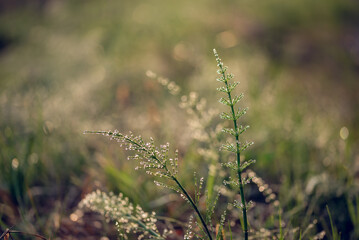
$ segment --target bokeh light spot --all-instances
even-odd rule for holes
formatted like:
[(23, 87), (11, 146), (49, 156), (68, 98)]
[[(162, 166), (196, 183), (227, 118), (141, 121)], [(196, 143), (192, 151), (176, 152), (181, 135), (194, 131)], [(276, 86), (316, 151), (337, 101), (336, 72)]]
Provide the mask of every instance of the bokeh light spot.
[(16, 158), (15, 157), (12, 161), (12, 165), (13, 169), (17, 169), (19, 166), (19, 160)]
[(77, 214), (73, 213), (70, 215), (70, 219), (75, 222), (78, 221), (79, 217)]
[(230, 48), (236, 46), (238, 42), (236, 37), (232, 31), (226, 31), (219, 33), (217, 36), (217, 40), (218, 44), (222, 46), (224, 48)]
[(349, 131), (347, 127), (343, 126), (340, 130), (340, 137), (344, 140), (346, 140), (347, 139), (349, 135)]

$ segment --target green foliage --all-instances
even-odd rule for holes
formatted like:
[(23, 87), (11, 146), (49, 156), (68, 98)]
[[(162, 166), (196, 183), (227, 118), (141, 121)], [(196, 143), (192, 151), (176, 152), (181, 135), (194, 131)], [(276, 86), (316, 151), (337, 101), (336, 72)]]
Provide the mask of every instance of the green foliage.
[[(169, 155), (169, 143), (156, 147), (153, 139), (151, 137), (150, 142), (145, 142), (141, 136), (135, 136), (131, 133), (126, 135), (116, 130), (114, 131), (85, 131), (85, 133), (100, 134), (110, 137), (111, 140), (116, 140), (126, 150), (134, 152), (133, 156), (128, 156), (128, 160), (140, 162), (136, 169), (143, 169), (148, 174), (156, 177), (160, 181), (155, 180), (154, 183), (158, 186), (165, 187), (175, 191), (184, 199), (189, 203), (195, 212), (200, 222), (199, 229), (208, 239), (212, 240), (211, 228), (213, 232), (212, 221), (212, 216), (219, 198), (219, 192), (212, 205), (207, 193), (207, 201), (206, 220), (201, 214), (198, 206), (200, 202), (201, 192), (204, 181), (203, 176), (197, 183), (197, 176), (195, 172), (195, 192), (194, 197), (191, 197), (177, 178), (178, 172), (178, 151), (176, 150), (174, 158)], [(223, 149), (237, 154), (237, 167), (235, 168), (233, 163), (224, 163), (225, 166), (235, 169), (238, 174), (238, 181), (231, 181), (240, 188), (241, 203), (234, 199), (233, 206), (243, 211), (243, 228), (246, 240), (248, 237), (248, 232), (247, 211), (250, 205), (245, 202), (243, 188), (243, 183), (249, 183), (251, 178), (246, 179), (242, 179), (242, 171), (256, 161), (252, 160), (240, 162), (240, 153), (254, 143), (239, 143), (239, 135), (243, 133), (248, 127), (238, 127), (237, 120), (247, 111), (239, 109), (236, 114), (234, 108), (235, 104), (239, 102), (243, 95), (232, 97), (231, 93), (237, 85), (227, 82), (234, 77), (230, 74), (226, 74), (226, 68), (220, 60), (216, 51), (214, 50), (215, 57), (219, 68), (218, 73), (222, 75), (218, 80), (224, 83), (227, 90), (225, 91), (228, 95), (228, 99), (221, 98), (220, 102), (231, 108), (231, 117), (223, 117), (224, 113), (220, 115), (223, 119), (231, 119), (234, 123), (234, 128), (230, 130), (227, 128), (223, 131), (234, 135), (236, 141), (236, 145), (229, 143), (222, 145)], [(227, 211), (225, 209), (216, 228), (216, 240), (223, 239), (223, 229), (226, 222)], [(195, 236), (199, 237), (202, 233), (197, 233), (192, 230), (192, 215), (189, 221), (189, 226), (184, 238), (189, 239)], [(171, 186), (163, 179), (172, 182)], [(107, 208), (106, 204), (99, 207)], [(103, 204), (107, 201), (101, 201)], [(101, 213), (106, 216), (105, 212)]]
[(329, 217), (331, 229), (331, 239), (334, 240), (340, 240), (341, 238), (341, 234), (336, 227), (333, 222), (332, 216), (329, 209), (328, 204), (326, 207)]
[(353, 234), (355, 238), (358, 238), (359, 236), (359, 196), (356, 196), (355, 199), (354, 204), (348, 197), (347, 200), (347, 204), (350, 216), (350, 218), (354, 227), (354, 232)]
[[(152, 182), (154, 177), (132, 170), (137, 163), (124, 160), (128, 155), (106, 141), (79, 135), (84, 129), (130, 129), (143, 135), (145, 140), (152, 135), (156, 141), (176, 143), (180, 156), (180, 172), (178, 176), (194, 197), (193, 169), (205, 179), (203, 188), (212, 202), (216, 197), (219, 185), (230, 176), (234, 182), (237, 177), (220, 166), (228, 162), (236, 163), (232, 153), (218, 152), (219, 143), (226, 142), (227, 134), (221, 134), (221, 129), (230, 128), (229, 121), (222, 123), (206, 106), (216, 107), (217, 97), (213, 97), (216, 82), (209, 80), (214, 72), (213, 57), (207, 50), (214, 46), (220, 51), (233, 72), (241, 79), (241, 88), (246, 94), (240, 103), (250, 107), (250, 113), (239, 119), (244, 127), (248, 122), (254, 128), (245, 135), (257, 143), (242, 153), (242, 160), (258, 159), (257, 163), (251, 166), (274, 191), (283, 209), (282, 220), (284, 233), (297, 228), (303, 233), (314, 219), (322, 219), (301, 238), (308, 239), (326, 224), (330, 226), (325, 205), (329, 205), (335, 225), (341, 230), (343, 239), (357, 239), (351, 209), (346, 200), (356, 206), (355, 197), (358, 193), (358, 100), (358, 53), (357, 49), (358, 1), (312, 1), (304, 0), (228, 1), (220, 3), (208, 0), (170, 2), (158, 0), (152, 2), (132, 1), (87, 1), (86, 5), (73, 1), (19, 1), (1, 2), (0, 27), (0, 196), (1, 230), (14, 226), (20, 230), (41, 233), (52, 237), (69, 238), (73, 231), (68, 231), (64, 225), (81, 195), (99, 187), (105, 191), (122, 192), (137, 204), (148, 210), (155, 207), (158, 214), (186, 221), (188, 210), (186, 205), (180, 205), (166, 189), (156, 188)], [(253, 183), (246, 184), (246, 197), (256, 202), (256, 208), (248, 212), (253, 234), (259, 233), (262, 227), (269, 229), (273, 239), (278, 229), (277, 213)], [(217, 203), (218, 208), (224, 209), (223, 198), (233, 202), (236, 186), (226, 185)], [(148, 68), (169, 77), (171, 81), (162, 78), (160, 85), (143, 75)], [(234, 237), (240, 236), (235, 220), (238, 215), (237, 209), (228, 211)], [(174, 81), (182, 89), (174, 97), (159, 87), (163, 84), (168, 91)], [(192, 105), (179, 110), (176, 99), (183, 95), (188, 98), (182, 104)], [(189, 89), (194, 89), (198, 94), (190, 97)], [(206, 201), (200, 197), (200, 205), (203, 210)], [(221, 213), (214, 213), (214, 218), (220, 218)], [(300, 237), (298, 229), (294, 238)], [(205, 103), (201, 96), (208, 96)], [(102, 234), (107, 234), (105, 226)]]
[[(208, 239), (212, 239), (211, 233), (200, 212), (195, 200), (199, 201), (199, 193), (195, 195), (194, 200), (187, 192), (177, 178), (178, 170), (178, 151), (175, 152), (175, 155), (172, 159), (169, 155), (169, 143), (160, 146), (159, 148), (155, 146), (154, 140), (151, 137), (150, 142), (145, 143), (141, 136), (134, 136), (131, 132), (129, 135), (125, 135), (116, 130), (107, 132), (101, 131), (87, 131), (84, 133), (90, 133), (101, 134), (109, 137), (114, 140), (118, 141), (126, 150), (135, 152), (135, 155), (129, 156), (128, 159), (133, 161), (140, 160), (139, 164), (135, 169), (143, 169), (148, 174), (157, 177), (161, 180), (154, 183), (159, 186), (168, 188), (175, 191), (192, 206), (201, 222), (201, 230), (207, 235)], [(165, 179), (171, 181), (174, 185), (169, 185), (161, 179)], [(203, 180), (200, 180), (200, 183), (198, 191), (200, 191), (203, 185)]]
[[(242, 99), (244, 95), (234, 96), (233, 97), (231, 93), (238, 84), (239, 83), (230, 83), (229, 81), (234, 77), (233, 74), (226, 74), (227, 69), (228, 68), (224, 66), (215, 49), (213, 51), (216, 58), (218, 69), (217, 73), (221, 76), (217, 80), (225, 84), (225, 89), (218, 89), (219, 91), (227, 93), (227, 99), (221, 98), (220, 101), (223, 104), (228, 106), (231, 110), (230, 114), (225, 113), (221, 113), (220, 116), (222, 119), (231, 120), (233, 121), (233, 129), (229, 130), (229, 132), (226, 128), (225, 132), (227, 132), (234, 136), (236, 141), (235, 144), (231, 143), (227, 143), (222, 145), (222, 149), (229, 151), (236, 154), (237, 167), (235, 169), (235, 165), (233, 162), (228, 165), (238, 173), (238, 184), (235, 183), (239, 188), (241, 200), (241, 203), (238, 203), (235, 199), (234, 206), (242, 210), (243, 218), (243, 228), (245, 240), (247, 240), (249, 233), (248, 226), (247, 213), (248, 207), (244, 195), (243, 184), (250, 181), (247, 179), (242, 179), (242, 171), (252, 163), (255, 161), (248, 161), (243, 163), (241, 160), (241, 153), (254, 143), (252, 142), (246, 142), (244, 143), (239, 141), (239, 137), (248, 127), (243, 127), (238, 124), (237, 120), (242, 116), (246, 114), (247, 108), (237, 107), (237, 110), (235, 110), (236, 106), (235, 105)], [(231, 181), (232, 183), (236, 181)]]

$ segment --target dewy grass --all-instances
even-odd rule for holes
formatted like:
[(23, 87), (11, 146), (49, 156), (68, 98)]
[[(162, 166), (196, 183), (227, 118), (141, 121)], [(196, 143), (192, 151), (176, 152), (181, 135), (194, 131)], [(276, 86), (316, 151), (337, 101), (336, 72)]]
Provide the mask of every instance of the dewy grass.
[[(152, 137), (148, 143), (144, 141), (141, 136), (135, 136), (131, 133), (127, 135), (116, 131), (84, 131), (88, 133), (101, 134), (119, 142), (121, 146), (128, 150), (133, 151), (134, 155), (130, 156), (128, 160), (136, 160), (140, 162), (136, 169), (143, 169), (148, 174), (157, 177), (155, 184), (159, 186), (166, 187), (175, 191), (190, 204), (197, 217), (199, 231), (195, 232), (190, 226), (184, 238), (189, 239), (195, 236), (200, 239), (218, 239), (223, 239), (224, 235), (224, 226), (226, 219), (226, 211), (222, 214), (216, 230), (213, 226), (212, 221), (213, 212), (219, 197), (219, 193), (212, 204), (207, 191), (207, 198), (205, 215), (198, 208), (200, 192), (204, 181), (201, 177), (198, 190), (192, 198), (178, 178), (178, 153), (176, 149), (174, 155), (170, 154), (169, 147), (169, 143), (156, 147)], [(232, 95), (232, 92), (238, 84), (230, 82), (234, 75), (226, 73), (227, 67), (225, 67), (218, 56), (217, 52), (214, 50), (220, 76), (217, 80), (225, 85), (218, 88), (219, 91), (226, 93), (226, 98), (221, 98), (220, 102), (224, 104), (230, 108), (229, 114), (224, 112), (219, 115), (223, 119), (233, 121), (233, 128), (226, 128), (222, 130), (234, 136), (235, 143), (228, 142), (220, 148), (235, 153), (237, 158), (237, 162), (228, 162), (222, 165), (235, 170), (238, 177), (238, 181), (224, 181), (225, 185), (227, 183), (233, 184), (239, 187), (241, 202), (234, 201), (233, 206), (242, 210), (243, 216), (243, 221), (242, 221), (245, 240), (248, 240), (248, 228), (247, 213), (248, 205), (245, 200), (243, 185), (248, 182), (248, 179), (242, 179), (241, 172), (255, 160), (241, 161), (241, 153), (253, 143), (241, 143), (238, 138), (248, 127), (239, 125), (238, 119), (246, 113), (247, 108), (241, 109), (235, 105), (242, 99), (243, 94), (236, 96)], [(146, 228), (146, 222), (137, 217), (132, 218), (131, 211), (125, 213), (127, 225), (122, 229), (128, 232), (140, 233), (142, 230), (141, 238), (149, 238), (163, 239), (167, 233), (160, 234), (154, 224)], [(106, 217), (109, 213), (100, 209), (109, 209), (113, 212), (117, 209), (112, 200), (118, 200), (119, 203), (124, 203), (121, 195), (118, 199), (112, 195), (109, 197), (105, 194), (97, 192), (85, 200), (86, 204), (89, 208), (101, 213)], [(110, 219), (114, 220), (118, 223), (123, 222), (123, 214), (119, 213), (119, 215), (114, 214)], [(126, 199), (125, 205), (132, 206)], [(130, 221), (136, 221), (129, 226), (128, 221)], [(190, 224), (196, 219), (190, 218)], [(138, 226), (138, 229), (132, 226)], [(117, 226), (121, 229), (121, 225)]]
[(107, 194), (98, 190), (89, 194), (80, 202), (79, 207), (86, 207), (105, 216), (107, 219), (115, 221), (119, 232), (121, 237), (127, 239), (127, 233), (132, 232), (136, 233), (140, 233), (139, 237), (144, 238), (150, 238), (160, 240), (164, 240), (170, 232), (166, 229), (164, 230), (162, 236), (159, 232), (155, 223), (157, 222), (156, 215), (154, 212), (150, 213), (144, 212), (140, 206), (134, 207), (132, 203), (129, 202), (129, 199), (124, 197), (121, 192), (117, 197), (112, 193)]
[[(177, 178), (178, 156), (178, 151), (175, 152), (175, 157), (171, 158), (169, 155), (169, 143), (160, 146), (159, 148), (155, 146), (153, 138), (151, 138), (150, 142), (145, 143), (141, 136), (134, 136), (133, 134), (125, 135), (115, 130), (116, 131), (87, 131), (84, 133), (93, 133), (106, 135), (121, 143), (120, 145), (125, 147), (126, 150), (135, 151), (135, 155), (128, 158), (131, 160), (140, 160), (139, 165), (136, 169), (144, 169), (147, 174), (159, 177), (159, 181), (155, 181), (155, 185), (166, 187), (176, 191), (189, 203), (196, 213), (201, 223), (202, 229), (210, 240), (212, 240), (212, 236), (204, 219), (195, 202)], [(162, 179), (166, 179), (173, 182), (173, 185), (169, 185)]]
[(247, 108), (236, 107), (236, 105), (243, 97), (243, 93), (238, 96), (233, 96), (232, 92), (236, 87), (240, 83), (236, 82), (230, 82), (233, 77), (233, 74), (227, 74), (227, 67), (223, 65), (215, 49), (213, 51), (216, 58), (218, 69), (217, 73), (221, 76), (217, 80), (225, 85), (216, 89), (219, 91), (226, 93), (226, 98), (221, 98), (220, 102), (230, 108), (230, 112), (228, 113), (224, 112), (220, 114), (221, 119), (229, 120), (233, 121), (233, 128), (227, 128), (223, 129), (223, 131), (232, 135), (235, 139), (235, 143), (227, 143), (222, 145), (222, 149), (235, 153), (237, 162), (229, 162), (225, 164), (227, 166), (233, 169), (237, 172), (238, 176), (238, 183), (241, 200), (241, 204), (236, 204), (236, 206), (242, 209), (243, 217), (243, 228), (244, 232), (245, 240), (248, 240), (248, 235), (247, 206), (245, 199), (243, 186), (246, 180), (242, 179), (241, 175), (243, 170), (251, 164), (255, 162), (254, 160), (245, 161), (241, 162), (241, 152), (242, 152), (251, 145), (254, 143), (250, 142), (243, 143), (239, 141), (239, 136), (250, 126), (243, 126), (238, 124), (238, 119), (246, 113)]

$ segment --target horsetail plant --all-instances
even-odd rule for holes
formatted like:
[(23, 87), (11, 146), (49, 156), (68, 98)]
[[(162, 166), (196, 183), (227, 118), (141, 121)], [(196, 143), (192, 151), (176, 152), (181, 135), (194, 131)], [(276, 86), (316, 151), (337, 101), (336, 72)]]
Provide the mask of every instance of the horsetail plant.
[(223, 63), (219, 57), (217, 51), (213, 48), (213, 52), (216, 58), (218, 69), (217, 73), (221, 76), (217, 80), (225, 85), (217, 88), (217, 90), (226, 94), (225, 98), (221, 97), (219, 101), (230, 108), (230, 113), (222, 112), (220, 115), (221, 118), (225, 120), (229, 120), (233, 121), (233, 128), (224, 128), (223, 131), (235, 137), (235, 143), (228, 142), (222, 145), (222, 149), (236, 154), (236, 162), (228, 162), (223, 165), (232, 169), (236, 171), (238, 175), (238, 182), (231, 182), (238, 186), (241, 200), (241, 203), (235, 202), (235, 206), (242, 209), (243, 219), (243, 228), (244, 232), (245, 240), (248, 240), (248, 236), (249, 230), (248, 231), (247, 211), (248, 207), (245, 200), (244, 191), (244, 184), (248, 182), (248, 179), (242, 179), (242, 174), (243, 170), (256, 161), (253, 160), (241, 161), (241, 153), (254, 143), (252, 142), (247, 142), (243, 143), (239, 141), (239, 136), (250, 127), (248, 126), (243, 126), (238, 124), (238, 119), (245, 114), (246, 114), (247, 108), (236, 107), (236, 104), (244, 97), (243, 92), (238, 96), (233, 96), (232, 92), (240, 82), (231, 82), (234, 76), (227, 73), (227, 67), (223, 65)]

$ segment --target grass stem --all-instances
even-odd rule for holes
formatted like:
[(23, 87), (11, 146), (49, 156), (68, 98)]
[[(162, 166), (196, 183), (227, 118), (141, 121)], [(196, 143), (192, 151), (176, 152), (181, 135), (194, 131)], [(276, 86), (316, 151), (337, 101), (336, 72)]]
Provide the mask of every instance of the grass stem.
[(237, 120), (236, 113), (234, 109), (234, 104), (231, 93), (231, 90), (228, 83), (228, 76), (226, 76), (226, 70), (220, 60), (217, 53), (214, 50), (217, 60), (219, 69), (222, 76), (222, 81), (224, 82), (226, 90), (228, 97), (228, 102), (231, 109), (231, 119), (233, 120), (235, 137), (236, 143), (236, 153), (237, 165), (237, 169), (239, 188), (241, 199), (242, 207), (243, 221), (243, 225), (245, 240), (248, 240), (248, 231), (247, 210), (246, 203), (245, 199), (242, 178), (241, 175), (241, 163), (240, 156), (241, 150), (240, 152), (239, 131)]

